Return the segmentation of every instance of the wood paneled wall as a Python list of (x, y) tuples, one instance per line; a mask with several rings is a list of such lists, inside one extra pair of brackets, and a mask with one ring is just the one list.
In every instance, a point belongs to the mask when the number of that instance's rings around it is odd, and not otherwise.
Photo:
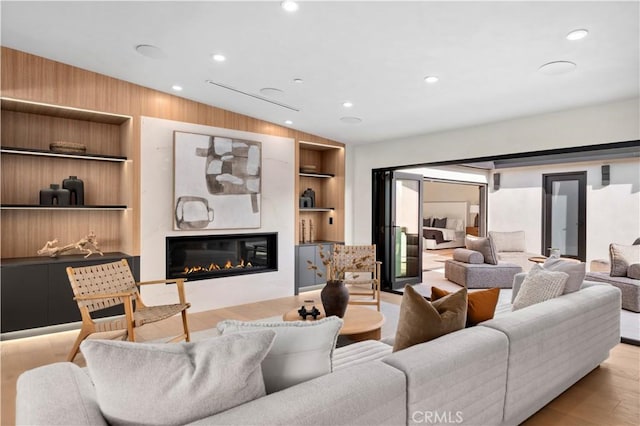
[[(243, 115), (199, 103), (85, 70), (8, 48), (2, 46), (1, 59), (1, 96), (133, 116), (130, 152), (122, 153), (132, 160), (132, 170), (126, 171), (133, 174), (131, 192), (126, 196), (130, 199), (127, 223), (123, 227), (122, 251), (135, 255), (140, 255), (140, 116), (146, 116), (292, 138), (296, 140), (333, 144), (337, 142)], [(14, 238), (14, 235), (3, 235), (1, 239)]]

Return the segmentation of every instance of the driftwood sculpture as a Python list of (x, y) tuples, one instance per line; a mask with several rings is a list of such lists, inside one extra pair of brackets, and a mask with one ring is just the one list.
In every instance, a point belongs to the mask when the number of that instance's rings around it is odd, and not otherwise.
[(57, 246), (58, 240), (47, 241), (43, 248), (37, 251), (37, 255), (44, 256), (56, 257), (60, 254), (67, 252), (76, 250), (82, 253), (86, 253), (85, 258), (86, 258), (95, 253), (103, 255), (98, 246), (98, 242), (94, 231), (90, 231), (87, 235), (76, 242), (60, 247)]

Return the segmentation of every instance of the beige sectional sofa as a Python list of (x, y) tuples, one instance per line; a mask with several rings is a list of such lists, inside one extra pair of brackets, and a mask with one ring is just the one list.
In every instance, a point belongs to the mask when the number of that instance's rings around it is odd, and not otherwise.
[[(394, 353), (386, 343), (374, 341), (361, 342), (335, 350), (334, 372), (265, 396), (198, 421), (193, 424), (224, 425), (342, 425), (365, 424), (369, 425), (442, 424), (453, 422), (468, 425), (516, 425), (525, 420), (605, 360), (610, 351), (620, 340), (620, 291), (613, 287), (585, 281), (579, 291), (498, 316), (491, 320)], [(18, 380), (17, 399), (17, 424), (106, 425), (98, 405), (94, 387), (86, 370), (67, 362), (44, 366), (24, 373)]]

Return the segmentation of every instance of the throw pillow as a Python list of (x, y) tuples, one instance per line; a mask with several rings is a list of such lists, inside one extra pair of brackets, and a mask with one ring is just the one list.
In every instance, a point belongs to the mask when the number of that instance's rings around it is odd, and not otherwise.
[(432, 227), (438, 228), (442, 228), (442, 229), (446, 228), (446, 226), (447, 218), (434, 218), (433, 221)]
[(558, 271), (568, 273), (568, 278), (563, 291), (563, 294), (571, 293), (579, 290), (581, 287), (586, 275), (586, 265), (584, 262), (580, 262), (559, 258), (548, 258), (543, 265), (543, 269), (550, 271)]
[(426, 342), (451, 332), (465, 328), (467, 309), (467, 293), (466, 288), (447, 296), (432, 303), (428, 301), (409, 285), (405, 286), (401, 305), (393, 352), (398, 351), (420, 343)]
[(466, 263), (475, 264), (484, 264), (484, 256), (480, 252), (468, 249), (456, 248), (453, 253), (453, 260)]
[(490, 231), (489, 236), (494, 243), (497, 252), (526, 252), (525, 231), (500, 232), (496, 231)]
[(520, 289), (514, 300), (512, 310), (516, 310), (560, 296), (563, 292), (567, 280), (569, 276), (566, 272), (545, 271), (540, 265), (535, 264), (524, 279)]
[(632, 263), (627, 270), (627, 275), (629, 278), (636, 279), (640, 279), (640, 263)]
[(479, 252), (483, 255), (485, 263), (489, 264), (498, 265), (498, 258), (496, 250), (492, 240), (490, 237), (478, 237), (467, 235), (465, 238), (465, 245), (467, 249), (474, 250)]
[(122, 341), (86, 340), (81, 344), (81, 350), (86, 360), (90, 376), (94, 384), (99, 407), (108, 422), (113, 425), (136, 424), (186, 424), (266, 395), (261, 368), (261, 363), (271, 347), (277, 333), (270, 330), (253, 332), (217, 337), (193, 343), (159, 344), (148, 344)]
[(236, 332), (265, 329), (273, 330), (276, 334), (276, 338), (272, 347), (262, 363), (262, 370), (267, 394), (272, 393), (331, 372), (332, 368), (333, 352), (335, 348), (339, 332), (343, 324), (343, 319), (333, 316), (316, 321), (245, 322), (232, 320), (221, 321), (217, 327), (223, 335)]
[(423, 227), (431, 227), (432, 222), (432, 218), (428, 217), (430, 218), (423, 218)]
[[(490, 289), (468, 292), (467, 297), (467, 316), (466, 325), (467, 327), (474, 326), (482, 322), (493, 318), (498, 301), (500, 292), (500, 288), (492, 288)], [(438, 300), (452, 293), (432, 286), (431, 298), (432, 302)]]
[(629, 246), (611, 243), (609, 247), (611, 268), (610, 272), (610, 276), (617, 277), (623, 277), (627, 276), (627, 269), (631, 264), (640, 262), (640, 245), (633, 245)]

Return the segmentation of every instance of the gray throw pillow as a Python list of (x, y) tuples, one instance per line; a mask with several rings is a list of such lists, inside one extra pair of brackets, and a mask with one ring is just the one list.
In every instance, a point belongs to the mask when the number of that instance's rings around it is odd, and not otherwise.
[(433, 218), (432, 227), (438, 228), (445, 229), (446, 227), (447, 218)]
[(217, 337), (193, 343), (157, 344), (99, 340), (85, 340), (81, 345), (81, 350), (86, 359), (88, 370), (95, 387), (98, 404), (109, 424), (116, 425), (133, 424), (176, 425), (189, 423), (231, 408), (265, 395), (261, 364), (271, 347), (276, 335), (272, 329)]
[(629, 246), (611, 243), (609, 248), (611, 268), (610, 272), (610, 276), (615, 277), (626, 277), (628, 268), (631, 264), (640, 262), (640, 245), (633, 245)]
[(272, 393), (331, 372), (332, 368), (333, 352), (335, 348), (339, 332), (343, 324), (343, 319), (333, 316), (316, 321), (245, 322), (233, 320), (226, 320), (218, 323), (217, 329), (224, 335), (245, 331), (267, 329), (275, 331), (276, 337), (272, 347), (262, 363), (262, 370), (267, 394)]
[(514, 299), (512, 310), (516, 310), (542, 302), (562, 295), (567, 280), (569, 276), (566, 272), (545, 271), (540, 265), (535, 264), (528, 273), (521, 285), (520, 290)]
[(484, 264), (484, 256), (480, 252), (472, 250), (460, 248), (456, 248), (453, 253), (453, 260), (466, 263), (473, 264)]
[(480, 252), (483, 255), (485, 263), (489, 264), (498, 265), (498, 258), (496, 250), (491, 238), (489, 237), (478, 237), (467, 235), (465, 238), (465, 242), (466, 248), (472, 250)]
[(629, 278), (636, 279), (640, 279), (640, 263), (635, 263), (630, 265), (627, 271), (627, 275)]
[(563, 295), (577, 291), (581, 288), (583, 282), (586, 274), (586, 265), (584, 262), (580, 262), (559, 258), (548, 258), (543, 265), (543, 269), (550, 271), (556, 271), (568, 273), (568, 278), (563, 291)]

